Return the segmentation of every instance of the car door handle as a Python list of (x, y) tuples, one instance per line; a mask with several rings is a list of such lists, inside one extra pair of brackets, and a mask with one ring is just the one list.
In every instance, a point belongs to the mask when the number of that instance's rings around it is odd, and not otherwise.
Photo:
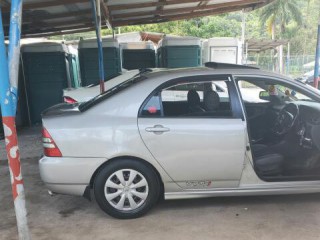
[(147, 127), (145, 130), (148, 132), (161, 133), (170, 131), (170, 129), (162, 126), (163, 125), (156, 125), (152, 127)]

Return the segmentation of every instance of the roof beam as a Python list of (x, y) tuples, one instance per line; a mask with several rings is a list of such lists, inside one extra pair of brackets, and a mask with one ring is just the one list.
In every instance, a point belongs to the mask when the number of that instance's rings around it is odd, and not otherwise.
[(105, 17), (106, 23), (106, 24), (108, 27), (108, 28), (112, 29), (112, 20), (110, 14), (108, 5), (103, 1), (105, 0), (100, 0), (101, 8), (102, 6), (102, 11)]
[(35, 33), (26, 33), (22, 36), (25, 37), (45, 37), (52, 36), (69, 34), (76, 33), (94, 31), (95, 29), (95, 28), (91, 26), (92, 27), (84, 25), (83, 26), (76, 29), (72, 28), (67, 28), (59, 29), (61, 28), (55, 29), (53, 29), (45, 33), (41, 32)]
[[(68, 13), (55, 14), (37, 15), (33, 15), (23, 16), (22, 26), (27, 26), (31, 24), (34, 25), (44, 24), (59, 25), (63, 25), (69, 21), (70, 23), (70, 20), (65, 20), (65, 18), (73, 17), (77, 17), (81, 16), (83, 20), (84, 19), (89, 19), (91, 16), (91, 11), (78, 11), (80, 12)], [(61, 19), (63, 20), (52, 22), (50, 22), (50, 20), (54, 20), (57, 19)], [(8, 26), (10, 22), (6, 22), (5, 21), (4, 26)], [(78, 20), (76, 20), (78, 21), (73, 21), (77, 23), (82, 22)]]
[[(161, 5), (156, 7), (156, 11), (155, 12), (163, 12), (164, 6), (165, 5)], [(162, 3), (160, 2), (164, 3), (167, 1), (165, 0), (158, 0), (159, 3)], [(154, 14), (157, 16), (160, 16), (156, 14), (158, 13), (156, 13)]]
[(113, 20), (117, 19), (121, 19), (126, 18), (143, 16), (150, 15), (160, 15), (169, 14), (174, 13), (172, 14), (179, 13), (199, 12), (202, 10), (213, 10), (225, 7), (229, 7), (242, 6), (245, 8), (246, 5), (256, 4), (261, 2), (261, 0), (241, 0), (243, 1), (230, 2), (211, 5), (203, 5), (194, 7), (190, 7), (173, 9), (169, 9), (163, 10), (164, 9), (154, 11), (150, 11), (136, 12), (130, 13), (116, 14), (112, 15)]
[(53, 23), (37, 22), (37, 24), (32, 25), (37, 27), (31, 28), (25, 28), (24, 34), (30, 34), (34, 32), (49, 32), (52, 30), (56, 29), (60, 30), (64, 29), (68, 30), (87, 27), (94, 27), (94, 26), (93, 22), (89, 19), (86, 19), (86, 21), (72, 20), (74, 21), (66, 21), (62, 23)]
[[(62, 5), (67, 5), (79, 3), (88, 3), (88, 0), (50, 0), (52, 1), (43, 2), (25, 3), (23, 5), (23, 10), (30, 10), (42, 8), (52, 7)], [(10, 6), (6, 6), (8, 7), (3, 7), (3, 11), (5, 12), (10, 11)]]
[[(164, 5), (159, 5), (161, 6), (157, 6), (157, 10), (162, 11), (164, 7)], [(167, 1), (165, 0), (160, 0), (157, 2), (159, 2), (162, 3), (160, 2), (164, 3)]]
[(218, 9), (211, 10), (198, 12), (191, 13), (187, 15), (186, 14), (182, 14), (168, 15), (156, 17), (148, 17), (137, 19), (132, 20), (113, 21), (115, 27), (116, 26), (135, 25), (144, 24), (157, 23), (169, 21), (173, 21), (185, 19), (191, 19), (193, 18), (220, 14), (233, 11), (239, 11), (243, 9), (243, 6), (237, 6), (233, 7), (226, 7)]
[[(41, 32), (35, 33), (27, 33), (22, 36), (27, 37), (45, 37), (61, 35), (79, 33), (84, 32), (95, 31), (95, 27), (92, 27), (92, 24), (88, 24), (80, 27), (80, 26), (76, 29), (74, 29), (74, 27), (63, 28), (59, 28), (51, 29), (49, 33), (49, 31), (45, 33)], [(102, 26), (102, 30), (103, 29), (107, 28), (107, 26)]]
[[(187, 3), (191, 3), (200, 2), (200, 0), (171, 0), (173, 1), (157, 2), (139, 3), (121, 4), (117, 5), (113, 5), (109, 6), (109, 10), (111, 11), (118, 10), (130, 9), (141, 8), (152, 7), (156, 7), (170, 5)], [(202, 0), (202, 2), (207, 2), (211, 0), (209, 0)]]
[(79, 28), (81, 29), (62, 31), (64, 30), (55, 31), (44, 33), (28, 34), (22, 36), (24, 37), (42, 37), (46, 37), (62, 35), (78, 33), (93, 31), (94, 31), (94, 28)]
[(199, 1), (201, 2), (198, 4), (196, 9), (191, 11), (191, 13), (195, 12), (197, 8), (198, 10), (199, 8), (204, 6), (207, 5), (208, 2)]
[(44, 14), (34, 15), (36, 14), (30, 15), (24, 15), (23, 17), (23, 21), (30, 21), (32, 20), (37, 21), (37, 18), (42, 18), (43, 21), (54, 19), (58, 19), (72, 17), (77, 17), (82, 16), (80, 17), (86, 16), (86, 17), (92, 14), (90, 10), (81, 10), (79, 11), (75, 11), (62, 13), (54, 14)]
[(0, 0), (0, 6), (3, 8), (11, 6), (10, 5), (10, 3), (6, 0)]

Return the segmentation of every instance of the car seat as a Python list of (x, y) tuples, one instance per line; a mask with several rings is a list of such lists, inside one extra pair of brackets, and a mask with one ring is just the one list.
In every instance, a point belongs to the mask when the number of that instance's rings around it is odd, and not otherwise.
[(204, 104), (207, 111), (215, 111), (219, 109), (220, 103), (220, 98), (217, 92), (210, 90), (205, 93), (204, 100)]
[(251, 146), (252, 150), (252, 151), (254, 166), (257, 173), (262, 176), (274, 176), (281, 175), (283, 169), (284, 157), (280, 154), (277, 153), (272, 150), (272, 148), (262, 144), (255, 144)]
[(201, 107), (200, 102), (200, 98), (198, 93), (194, 90), (189, 90), (187, 96), (188, 105), (188, 109), (189, 113), (201, 113), (206, 111)]

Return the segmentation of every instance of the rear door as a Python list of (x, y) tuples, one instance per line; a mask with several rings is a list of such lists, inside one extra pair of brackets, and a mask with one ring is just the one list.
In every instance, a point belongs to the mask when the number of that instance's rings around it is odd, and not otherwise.
[[(238, 187), (243, 168), (246, 142), (246, 126), (240, 106), (239, 98), (236, 92), (234, 82), (230, 81), (228, 76), (202, 76), (191, 79), (181, 79), (169, 81), (165, 86), (156, 90), (144, 103), (139, 114), (138, 125), (141, 136), (145, 144), (154, 157), (158, 161), (171, 177), (176, 182), (183, 188), (199, 189), (208, 189), (220, 187)], [(224, 101), (213, 105), (218, 107), (214, 110), (206, 108), (209, 100), (205, 97), (207, 93), (214, 90), (207, 87), (212, 86), (215, 81), (224, 82), (228, 90), (227, 96), (224, 96)], [(200, 100), (199, 107), (204, 111), (194, 112), (189, 112), (187, 95), (189, 90), (195, 90), (198, 94)]]

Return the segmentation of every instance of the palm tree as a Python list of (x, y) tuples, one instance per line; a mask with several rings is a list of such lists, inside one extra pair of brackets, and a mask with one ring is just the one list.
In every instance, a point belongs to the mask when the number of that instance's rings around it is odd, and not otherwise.
[(280, 38), (285, 32), (286, 30), (286, 27), (290, 21), (293, 21), (300, 25), (302, 24), (302, 14), (298, 6), (297, 5), (297, 0), (275, 0), (261, 10), (260, 21), (263, 24), (267, 24), (267, 28), (269, 33), (271, 33), (273, 40), (275, 37), (276, 26), (279, 26), (280, 33), (279, 31)]

